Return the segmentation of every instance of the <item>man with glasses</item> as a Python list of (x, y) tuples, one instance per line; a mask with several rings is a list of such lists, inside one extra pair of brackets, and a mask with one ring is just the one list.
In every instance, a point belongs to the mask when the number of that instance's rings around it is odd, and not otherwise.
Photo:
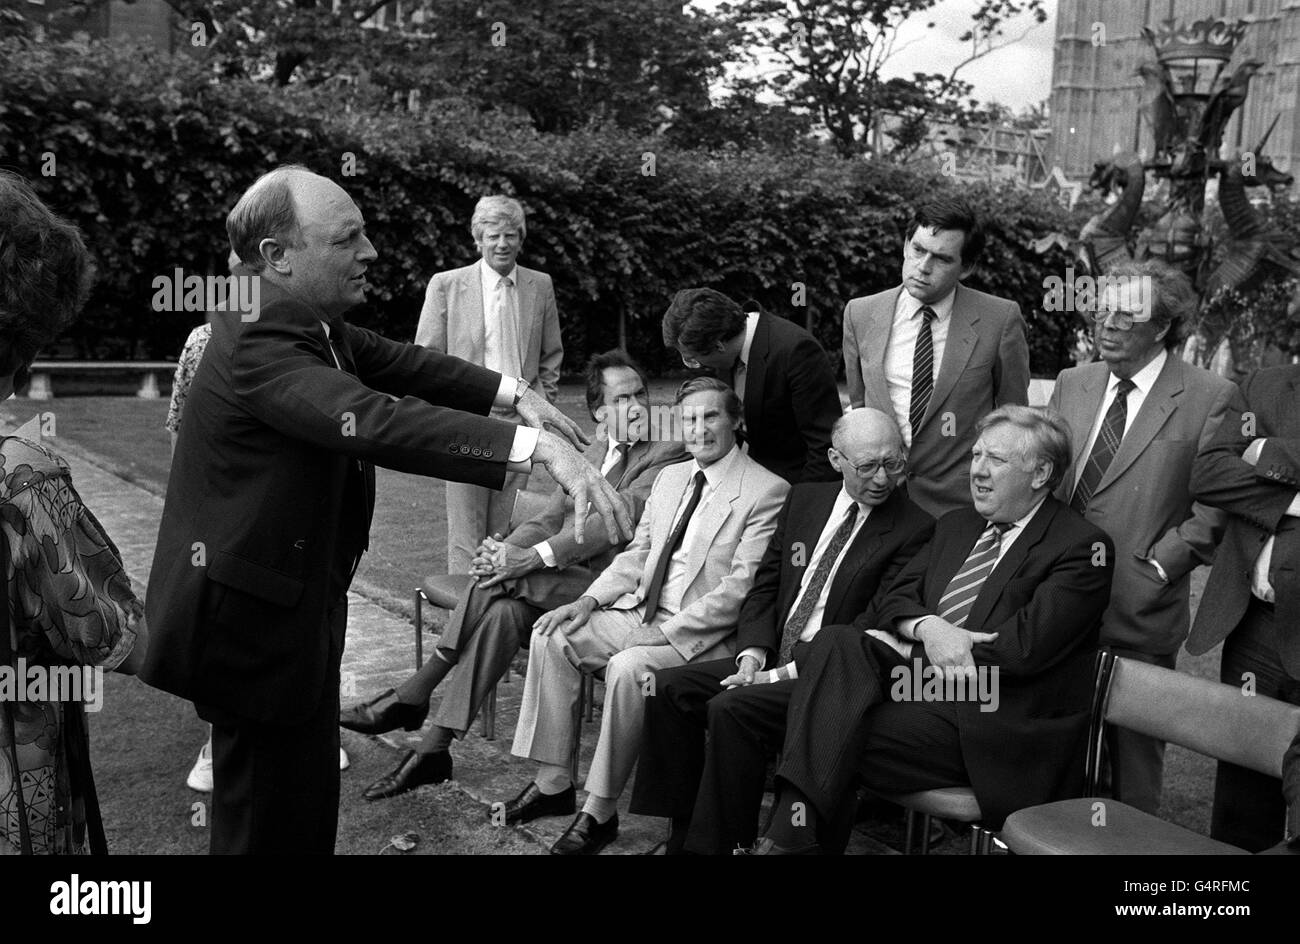
[(835, 476), (826, 458), (831, 439), (830, 428), (842, 411), (832, 364), (818, 341), (804, 329), (786, 319), (760, 312), (752, 302), (744, 308), (725, 295), (707, 288), (679, 290), (662, 320), (664, 345), (677, 350), (686, 366), (695, 369), (707, 368), (736, 391), (743, 404), (745, 440), (752, 459), (791, 483), (834, 480)]
[(854, 623), (863, 629), (871, 626), (871, 600), (931, 536), (934, 520), (906, 496), (906, 450), (892, 416), (866, 407), (845, 413), (834, 425), (828, 459), (843, 481), (794, 485), (779, 516), (776, 529), (739, 615), (737, 657), (659, 670), (646, 709), (638, 773), (630, 811), (672, 818), (668, 853), (724, 854), (755, 841), (767, 759), (779, 749), (785, 729), (786, 710), (801, 656), (823, 626)]
[[(1188, 630), (1190, 574), (1197, 565), (1210, 563), (1225, 526), (1225, 513), (1193, 500), (1190, 481), (1194, 457), (1212, 438), (1230, 404), (1241, 397), (1234, 383), (1181, 360), (1175, 351), (1184, 321), (1193, 314), (1197, 300), (1185, 275), (1156, 260), (1121, 265), (1099, 279), (1096, 310), (1084, 313), (1093, 323), (1100, 361), (1066, 370), (1058, 376), (1049, 406), (1063, 413), (1072, 432), (1073, 468), (1055, 494), (1108, 533), (1117, 545), (1113, 587), (1100, 641), (1121, 655), (1171, 669)], [(1112, 732), (1109, 741), (1114, 798), (1155, 815), (1159, 806), (1164, 742), (1122, 730)]]

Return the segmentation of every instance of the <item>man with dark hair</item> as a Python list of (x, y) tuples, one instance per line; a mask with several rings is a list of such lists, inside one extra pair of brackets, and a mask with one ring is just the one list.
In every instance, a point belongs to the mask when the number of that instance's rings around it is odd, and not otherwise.
[(902, 254), (902, 285), (848, 302), (843, 313), (843, 352), (851, 406), (868, 405), (895, 415), (909, 449), (909, 496), (935, 517), (969, 504), (968, 464), (977, 420), (997, 406), (1028, 403), (1029, 361), (1024, 325), (1017, 303), (960, 285), (976, 268), (985, 241), (983, 227), (973, 210), (960, 200), (945, 198), (922, 205), (912, 220)]
[[(617, 541), (632, 529), (614, 488), (568, 444), (586, 439), (576, 425), (525, 382), (416, 345), (395, 343), (344, 321), (344, 314), (364, 300), (367, 270), (377, 257), (360, 211), (342, 187), (297, 165), (263, 174), (242, 196), (227, 221), (231, 243), (260, 278), (262, 306), (254, 319), (219, 318), (193, 382), (173, 461), (145, 605), (154, 641), (141, 676), (150, 684), (195, 702), (201, 717), (213, 724), (214, 784), (211, 848), (212, 852), (332, 853), (339, 795), (339, 671), (346, 627), (348, 586), (367, 544), (374, 499), (374, 462), (402, 471), (499, 487), (508, 471), (523, 472), (539, 461), (576, 500), (575, 532), (585, 527), (589, 499)], [(513, 406), (532, 429), (486, 417), (493, 406)]]
[[(1209, 443), (1238, 391), (1234, 383), (1182, 360), (1176, 350), (1184, 321), (1195, 313), (1196, 297), (1185, 274), (1155, 259), (1118, 266), (1100, 277), (1095, 310), (1082, 313), (1093, 324), (1100, 361), (1065, 370), (1057, 378), (1049, 405), (1063, 414), (1071, 430), (1074, 472), (1055, 494), (1111, 536), (1117, 549), (1113, 588), (1101, 631), (1101, 643), (1125, 657), (1171, 669), (1190, 626), (1190, 572), (1212, 559), (1225, 527), (1226, 513), (1193, 500), (1190, 481), (1197, 449)], [(1118, 726), (1108, 732), (1112, 792), (1116, 799), (1153, 815), (1158, 813), (1165, 743)]]
[(687, 367), (711, 369), (716, 377), (731, 385), (743, 403), (744, 435), (750, 457), (790, 483), (831, 480), (836, 477), (827, 459), (831, 426), (842, 412), (833, 368), (820, 344), (808, 332), (788, 320), (758, 311), (756, 306), (748, 312), (726, 296), (709, 288), (679, 290), (663, 317), (662, 328), (665, 346), (676, 349)]
[(905, 480), (906, 455), (894, 417), (868, 407), (849, 411), (834, 424), (830, 460), (843, 482), (801, 483), (792, 487), (738, 619), (736, 658), (689, 664), (656, 672), (653, 698), (648, 699), (631, 812), (672, 818), (667, 853), (721, 854), (755, 842), (767, 760), (780, 749), (788, 706), (802, 656), (823, 627), (853, 623), (864, 629), (872, 627), (870, 605), (932, 534), (934, 523), (898, 486)]
[(829, 627), (818, 634), (800, 665), (777, 776), (778, 799), (767, 835), (755, 850), (763, 854), (790, 854), (842, 848), (848, 818), (843, 814), (859, 778), (877, 793), (901, 794), (948, 786), (971, 786), (986, 823), (997, 825), (1015, 809), (1076, 795), (1082, 788), (1097, 636), (1110, 585), (1114, 548), (1106, 534), (1051, 495), (1070, 465), (1070, 432), (1059, 415), (1041, 408), (1006, 406), (979, 420), (970, 466), (971, 507), (951, 512), (938, 521), (932, 539), (911, 559), (880, 601), (871, 633), (854, 626)]
[(605, 698), (598, 742), (586, 783), (589, 796), (581, 812), (551, 850), (557, 854), (592, 854), (618, 836), (617, 802), (636, 761), (645, 706), (645, 684), (652, 670), (732, 654), (737, 616), (776, 523), (777, 512), (790, 486), (743, 453), (734, 436), (740, 424), (740, 403), (732, 390), (716, 378), (699, 377), (684, 383), (677, 396), (685, 442), (693, 460), (666, 467), (656, 479), (634, 539), (576, 601), (545, 614), (536, 623), (512, 754), (538, 762), (536, 778), (504, 809), (506, 825), (573, 811), (576, 796), (568, 765), (574, 745), (573, 719), (583, 672), (605, 667)]
[[(1241, 689), (1242, 696), (1262, 695), (1300, 705), (1300, 364), (1261, 369), (1242, 382), (1242, 402), (1232, 404), (1209, 445), (1195, 458), (1190, 487), (1197, 499), (1227, 513), (1226, 529), (1187, 642), (1188, 652), (1200, 656), (1223, 641), (1220, 681)], [(1297, 738), (1284, 758), (1283, 781), (1221, 760), (1218, 765), (1211, 823), (1211, 837), (1256, 852), (1272, 846), (1285, 836), (1293, 843), (1300, 842), (1300, 742)]]
[[(417, 729), (428, 713), (430, 697), (443, 678), (452, 674), (433, 724), (416, 750), (407, 752), (395, 768), (362, 793), (368, 801), (395, 796), (422, 784), (444, 782), (452, 777), (450, 746), (455, 738), (463, 737), (489, 693), (508, 669), (520, 646), (526, 646), (534, 623), (545, 611), (576, 599), (624, 546), (611, 543), (601, 528), (589, 527), (583, 544), (573, 540), (573, 501), (557, 490), (545, 509), (502, 539), (499, 534), (485, 537), (471, 566), (474, 579), (464, 591), (427, 664), (399, 686), (340, 714), (342, 727), (371, 735), (399, 728)], [(616, 349), (591, 357), (586, 369), (586, 399), (597, 428), (586, 457), (617, 490), (634, 522), (639, 519), (652, 484), (661, 468), (688, 458), (680, 441), (648, 442), (647, 386), (643, 372), (623, 351)]]

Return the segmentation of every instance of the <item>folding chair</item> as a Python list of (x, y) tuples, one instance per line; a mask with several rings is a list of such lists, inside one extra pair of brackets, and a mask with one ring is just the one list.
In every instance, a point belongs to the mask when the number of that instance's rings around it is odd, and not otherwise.
[(1247, 695), (1239, 688), (1123, 658), (1104, 650), (1100, 655), (1098, 697), (1095, 701), (1087, 755), (1087, 797), (1040, 805), (1015, 812), (1006, 821), (999, 838), (1016, 854), (1249, 854), (1243, 849), (1207, 838), (1111, 799), (1095, 798), (1105, 725), (1116, 725), (1194, 750), (1201, 754), (1280, 778), (1283, 756), (1300, 727), (1300, 708), (1268, 697)]

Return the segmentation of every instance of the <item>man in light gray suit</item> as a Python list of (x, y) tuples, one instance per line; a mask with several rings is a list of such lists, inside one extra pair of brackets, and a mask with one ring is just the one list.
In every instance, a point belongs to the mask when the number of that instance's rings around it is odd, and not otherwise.
[[(482, 259), (468, 266), (435, 274), (429, 282), (414, 342), (517, 377), (553, 404), (556, 398), (563, 352), (554, 290), (550, 275), (515, 264), (527, 231), (523, 209), (518, 201), (504, 196), (485, 196), (475, 206), (470, 228)], [(447, 483), (448, 573), (467, 573), (476, 548), (485, 535), (506, 532), (517, 492), (526, 484), (526, 475), (510, 475), (499, 492), (463, 483)], [(510, 411), (496, 411), (491, 415), (514, 421)]]
[[(1101, 361), (1065, 370), (1058, 376), (1049, 405), (1064, 415), (1071, 430), (1073, 453), (1071, 472), (1055, 493), (1113, 538), (1116, 557), (1110, 603), (1103, 619), (1100, 643), (1129, 658), (1172, 669), (1189, 628), (1190, 573), (1198, 564), (1210, 562), (1226, 527), (1226, 513), (1193, 500), (1190, 477), (1197, 452), (1211, 441), (1230, 404), (1240, 400), (1234, 383), (1181, 360), (1176, 353), (1183, 323), (1195, 311), (1196, 297), (1185, 275), (1156, 260), (1119, 266), (1105, 275), (1092, 319)], [(1112, 791), (1117, 799), (1154, 815), (1159, 808), (1164, 742), (1117, 728), (1110, 736)]]
[(894, 416), (902, 430), (909, 457), (909, 497), (935, 518), (949, 511), (970, 506), (969, 467), (977, 420), (997, 407), (1028, 402), (1029, 362), (1024, 324), (1017, 304), (958, 284), (973, 272), (985, 241), (982, 225), (972, 209), (960, 200), (939, 199), (918, 208), (903, 250), (902, 285), (847, 303), (843, 317), (843, 346), (850, 407), (870, 406)]
[(789, 487), (787, 482), (748, 457), (735, 438), (742, 421), (742, 405), (732, 389), (713, 377), (688, 380), (678, 392), (686, 448), (695, 460), (666, 467), (657, 477), (632, 542), (575, 602), (544, 614), (535, 625), (513, 754), (539, 762), (536, 778), (504, 810), (506, 824), (572, 811), (574, 791), (568, 765), (573, 745), (573, 719), (583, 672), (606, 668), (606, 690), (600, 735), (586, 785), (589, 795), (583, 810), (551, 849), (555, 854), (591, 854), (618, 836), (617, 801), (631, 773), (639, 749), (647, 684), (653, 684), (653, 670), (733, 655), (736, 623)]

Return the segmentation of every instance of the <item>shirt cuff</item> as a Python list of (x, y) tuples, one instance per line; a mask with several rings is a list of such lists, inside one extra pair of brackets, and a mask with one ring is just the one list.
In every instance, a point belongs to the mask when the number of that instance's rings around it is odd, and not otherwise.
[(519, 378), (514, 376), (502, 374), (498, 390), (493, 405), (502, 409), (511, 410), (515, 407), (514, 396), (519, 384)]
[(1300, 517), (1300, 492), (1297, 492), (1285, 511), (1285, 516)]
[(521, 426), (517, 427), (511, 448), (508, 457), (508, 462), (515, 463), (521, 463), (530, 460), (535, 449), (540, 431), (534, 428)]
[(761, 647), (751, 646), (739, 653), (736, 658), (736, 664), (739, 668), (740, 660), (746, 656), (751, 656), (757, 660), (759, 670), (765, 669), (767, 650)]
[(915, 633), (917, 626), (925, 619), (929, 617), (927, 616), (900, 619), (896, 621), (895, 628), (898, 634), (905, 639), (912, 641), (919, 641)]
[(543, 540), (537, 544), (533, 545), (532, 549), (537, 552), (542, 559), (545, 565), (550, 568), (557, 568), (557, 563), (555, 555), (548, 541)]
[(1148, 557), (1147, 561), (1154, 567), (1162, 581), (1167, 584), (1170, 582), (1167, 573), (1159, 562), (1153, 557)]

